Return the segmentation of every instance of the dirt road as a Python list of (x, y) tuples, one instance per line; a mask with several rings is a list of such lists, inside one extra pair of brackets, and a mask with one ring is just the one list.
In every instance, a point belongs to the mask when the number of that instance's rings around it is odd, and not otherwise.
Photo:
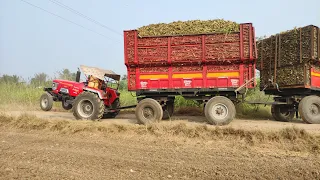
[[(265, 130), (277, 130), (285, 128), (294, 126), (295, 127), (304, 129), (309, 132), (313, 134), (320, 134), (320, 124), (306, 124), (301, 120), (295, 120), (292, 122), (279, 122), (272, 120), (254, 120), (238, 119), (234, 119), (228, 126), (235, 128), (238, 128), (250, 130), (254, 129)], [(66, 112), (55, 112), (33, 111), (8, 111), (4, 113), (11, 115), (16, 116), (20, 115), (24, 113), (35, 115), (38, 117), (48, 119), (74, 119), (72, 113)], [(120, 123), (137, 123), (137, 121), (134, 114), (120, 114), (114, 119), (104, 119), (103, 121), (106, 123), (111, 123), (115, 122)], [(189, 124), (195, 123), (199, 124), (200, 123), (206, 123), (206, 120), (204, 116), (174, 116), (171, 120), (175, 121), (179, 121), (186, 122)], [(162, 121), (165, 123), (169, 121)]]
[(0, 179), (320, 179), (320, 157), (317, 155), (298, 153), (291, 154), (287, 152), (275, 149), (270, 146), (263, 148), (242, 148), (234, 142), (193, 140), (183, 139), (169, 139), (144, 136), (112, 136), (104, 137), (97, 134), (67, 135), (42, 131), (34, 131), (28, 132), (14, 129), (0, 128)]
[[(127, 131), (106, 134), (98, 131), (86, 131), (75, 133), (45, 129), (38, 129), (22, 128), (25, 126), (7, 126), (3, 123), (4, 127), (0, 125), (0, 179), (320, 179), (320, 156), (318, 151), (300, 149), (299, 147), (306, 146), (309, 140), (297, 141), (293, 140), (287, 141), (267, 141), (256, 144), (249, 144), (245, 140), (234, 138), (214, 139), (192, 138), (181, 136), (158, 136), (147, 134), (132, 133)], [(313, 125), (303, 124), (298, 121), (291, 123), (283, 123), (265, 120), (241, 120), (237, 119), (228, 126), (239, 128), (273, 130), (293, 126), (304, 128), (310, 132), (319, 133), (320, 125)], [(55, 122), (54, 119), (73, 119), (72, 114), (64, 112), (48, 112), (34, 111), (26, 113), (35, 115), (42, 118)], [(102, 123), (132, 124), (136, 122), (133, 114), (122, 114), (116, 119), (105, 119)], [(198, 117), (177, 116), (173, 120), (185, 122), (189, 125), (205, 123), (204, 117)], [(25, 113), (18, 111), (7, 111), (6, 114), (17, 116)], [(73, 126), (82, 122), (71, 121)], [(316, 144), (311, 147), (318, 148), (320, 147)]]

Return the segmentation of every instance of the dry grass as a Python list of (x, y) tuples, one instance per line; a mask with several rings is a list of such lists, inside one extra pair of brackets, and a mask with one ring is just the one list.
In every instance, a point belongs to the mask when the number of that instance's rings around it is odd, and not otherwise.
[(50, 120), (37, 118), (36, 116), (24, 114), (17, 117), (13, 117), (2, 114), (0, 116), (0, 127), (9, 128), (14, 128), (26, 130), (46, 130), (65, 134), (88, 133), (101, 133), (105, 135), (119, 135), (123, 134), (136, 135), (149, 135), (157, 137), (172, 137), (195, 138), (206, 140), (224, 140), (243, 141), (250, 145), (273, 142), (289, 144), (291, 146), (291, 150), (298, 151), (306, 151), (314, 153), (320, 153), (320, 137), (310, 134), (303, 129), (292, 127), (283, 129), (279, 131), (246, 130), (242, 129), (237, 129), (230, 127), (214, 127), (203, 124), (195, 124), (189, 125), (180, 122), (176, 123), (161, 123), (148, 126), (133, 124), (107, 123), (96, 121), (83, 121), (61, 120)]

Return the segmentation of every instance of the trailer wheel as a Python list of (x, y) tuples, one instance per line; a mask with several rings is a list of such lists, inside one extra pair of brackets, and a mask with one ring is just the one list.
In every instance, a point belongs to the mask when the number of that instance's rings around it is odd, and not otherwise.
[(172, 117), (174, 110), (174, 102), (167, 102), (167, 103), (163, 108), (163, 115), (162, 119), (165, 120), (170, 119)]
[(68, 110), (72, 109), (72, 104), (70, 104), (65, 101), (69, 100), (67, 98), (63, 98), (62, 101), (62, 105), (63, 109)]
[(212, 98), (206, 103), (205, 110), (205, 115), (209, 123), (215, 125), (226, 125), (228, 124), (234, 119), (236, 112), (235, 106), (231, 100), (225, 97), (221, 96), (217, 96)]
[(272, 115), (273, 117), (276, 121), (287, 122), (291, 121), (294, 117), (295, 113), (294, 111), (288, 111), (291, 109), (286, 105), (272, 105), (271, 110)]
[(309, 96), (305, 97), (300, 101), (299, 106), (299, 113), (303, 121), (310, 124), (320, 124), (320, 97), (312, 95), (313, 96)]
[(44, 92), (40, 98), (40, 106), (43, 111), (50, 111), (52, 109), (53, 103), (53, 99), (52, 95), (47, 92), (45, 92), (45, 94)]
[(101, 119), (103, 115), (105, 108), (104, 102), (95, 94), (90, 92), (83, 92), (78, 96), (76, 98), (73, 107), (73, 115), (74, 115), (76, 119), (85, 119), (90, 120)]
[(150, 98), (147, 98), (140, 101), (137, 106), (135, 112), (136, 117), (140, 124), (143, 124), (148, 125), (153, 123), (158, 122), (162, 119), (163, 115), (163, 110), (161, 105), (155, 100)]

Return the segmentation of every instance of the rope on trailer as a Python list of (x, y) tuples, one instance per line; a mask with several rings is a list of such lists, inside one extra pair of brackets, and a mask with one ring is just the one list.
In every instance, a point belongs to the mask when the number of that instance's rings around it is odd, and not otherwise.
[(262, 90), (263, 92), (268, 86), (268, 84), (266, 84)]
[(275, 82), (276, 87), (278, 91), (279, 92), (283, 92), (279, 89), (279, 85), (276, 83)]

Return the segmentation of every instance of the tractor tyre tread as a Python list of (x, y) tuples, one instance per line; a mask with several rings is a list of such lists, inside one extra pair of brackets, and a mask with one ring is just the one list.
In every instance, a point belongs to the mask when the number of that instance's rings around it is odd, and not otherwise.
[[(105, 108), (104, 101), (99, 98), (98, 95), (91, 92), (84, 91), (79, 95), (76, 98), (73, 107), (73, 114), (75, 118), (79, 120), (80, 119), (94, 120), (101, 119), (103, 116)], [(90, 117), (86, 118), (81, 117), (79, 114), (77, 109), (78, 105), (78, 103), (83, 99), (85, 99), (90, 101), (93, 105), (93, 113)]]

